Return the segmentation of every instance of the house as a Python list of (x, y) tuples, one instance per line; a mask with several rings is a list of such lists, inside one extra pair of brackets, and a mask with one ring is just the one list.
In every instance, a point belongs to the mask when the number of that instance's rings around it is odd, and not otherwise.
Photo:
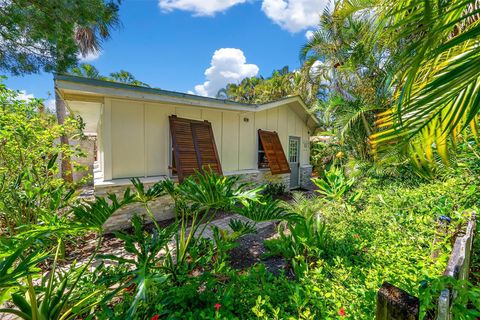
[[(70, 112), (81, 116), (85, 124), (84, 132), (97, 137), (96, 146), (98, 169), (94, 183), (95, 194), (100, 195), (110, 192), (120, 193), (130, 184), (129, 179), (138, 176), (147, 186), (167, 177), (181, 181), (196, 170), (208, 167), (222, 175), (242, 175), (242, 179), (259, 182), (266, 181), (282, 183), (289, 189), (304, 187), (309, 183), (312, 168), (309, 162), (309, 139), (318, 125), (317, 120), (310, 114), (301, 98), (295, 96), (263, 104), (247, 104), (163, 90), (66, 75), (55, 75), (55, 89), (65, 102)], [(167, 217), (168, 203), (158, 203), (159, 219)], [(121, 225), (129, 222), (126, 215), (113, 221), (111, 225)]]

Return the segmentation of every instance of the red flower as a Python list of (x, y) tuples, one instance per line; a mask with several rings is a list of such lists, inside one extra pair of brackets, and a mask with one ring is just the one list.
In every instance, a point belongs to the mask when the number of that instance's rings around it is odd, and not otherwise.
[(151, 317), (151, 320), (158, 320), (160, 316), (159, 315), (155, 315)]
[(339, 309), (338, 313), (341, 317), (345, 317), (346, 315), (345, 309), (343, 307)]
[(221, 306), (221, 304), (220, 303), (216, 303), (214, 306), (215, 310), (218, 312)]
[(357, 238), (358, 240), (359, 236), (358, 234), (354, 234), (353, 236), (356, 240)]

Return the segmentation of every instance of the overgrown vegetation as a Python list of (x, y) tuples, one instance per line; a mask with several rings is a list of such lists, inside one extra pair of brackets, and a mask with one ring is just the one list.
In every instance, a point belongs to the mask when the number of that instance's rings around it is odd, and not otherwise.
[[(258, 187), (241, 183), (239, 177), (222, 177), (210, 172), (189, 177), (181, 185), (167, 179), (147, 188), (136, 178), (126, 193), (88, 201), (77, 200), (73, 185), (59, 178), (59, 157), (68, 158), (75, 153), (64, 140), (81, 133), (81, 122), (71, 118), (58, 123), (44, 109), (41, 101), (19, 101), (16, 93), (0, 85), (0, 296), (0, 311), (25, 319), (327, 319), (342, 317), (370, 320), (374, 315), (377, 291), (385, 280), (420, 298), (422, 316), (435, 317), (436, 298), (447, 285), (457, 290), (451, 307), (455, 319), (475, 319), (480, 316), (478, 235), (475, 244), (470, 280), (458, 281), (442, 276), (453, 244), (472, 212), (480, 209), (480, 153), (478, 137), (479, 2), (471, 0), (434, 2), (419, 0), (385, 1), (337, 1), (332, 10), (323, 13), (316, 31), (300, 52), (303, 65), (299, 71), (277, 70), (269, 78), (255, 77), (227, 86), (219, 95), (239, 102), (258, 103), (280, 99), (288, 95), (300, 95), (321, 121), (320, 135), (331, 137), (311, 144), (311, 160), (318, 175), (314, 195), (294, 193), (291, 201), (274, 200), (286, 192), (282, 185), (271, 184)], [(124, 70), (104, 78), (92, 65), (75, 66), (79, 54), (96, 52), (118, 22), (118, 2), (86, 1), (67, 6), (54, 2), (8, 1), (1, 5), (0, 19), (6, 27), (1, 30), (0, 68), (15, 74), (70, 70), (73, 74), (146, 86)], [(276, 235), (265, 243), (265, 260), (274, 257), (283, 262), (280, 273), (271, 273), (263, 261), (239, 271), (232, 266), (231, 251), (244, 235), (256, 232), (257, 222), (276, 221)], [(139, 214), (132, 219), (132, 230), (115, 232), (114, 237), (122, 242), (127, 255), (98, 254), (104, 240), (103, 225), (116, 211), (128, 205), (137, 205)], [(175, 220), (167, 227), (156, 223), (152, 203), (160, 197), (170, 197), (174, 203)], [(68, 248), (87, 235), (95, 240), (95, 246), (81, 262), (65, 260)], [(212, 227), (210, 240), (200, 236), (218, 213), (244, 216), (230, 220), (228, 229)], [(153, 221), (153, 228), (145, 228), (146, 221)]]

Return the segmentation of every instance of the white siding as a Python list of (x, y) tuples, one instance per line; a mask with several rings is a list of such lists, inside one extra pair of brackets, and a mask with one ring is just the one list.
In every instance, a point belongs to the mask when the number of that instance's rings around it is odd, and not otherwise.
[[(175, 114), (180, 117), (198, 120), (208, 120), (212, 124), (216, 145), (224, 172), (257, 169), (258, 129), (276, 131), (279, 135), (284, 151), (288, 153), (288, 140), (289, 136), (301, 137), (301, 164), (309, 164), (309, 138), (308, 129), (298, 115), (287, 105), (276, 108), (258, 112), (248, 112), (216, 110), (191, 106), (173, 106), (159, 103), (113, 99), (106, 98), (99, 137), (105, 139), (100, 144), (105, 166), (105, 178), (121, 178), (140, 176), (149, 176), (168, 175), (171, 158), (170, 149), (171, 145), (168, 116)], [(111, 161), (111, 177), (108, 174), (109, 161)]]
[(138, 177), (145, 175), (145, 143), (144, 138), (145, 134), (144, 129), (144, 107), (143, 103), (130, 101), (112, 100), (111, 118), (112, 158), (112, 170), (113, 178)]

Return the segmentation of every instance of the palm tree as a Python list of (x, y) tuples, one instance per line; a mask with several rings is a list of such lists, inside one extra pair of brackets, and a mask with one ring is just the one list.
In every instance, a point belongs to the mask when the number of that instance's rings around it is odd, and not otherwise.
[(89, 78), (94, 79), (99, 79), (104, 80), (107, 78), (103, 76), (102, 76), (96, 67), (90, 64), (84, 63), (83, 63), (71, 68), (68, 72), (68, 73), (76, 76)]
[[(92, 53), (97, 53), (101, 48), (101, 43), (109, 38), (111, 30), (119, 25), (118, 7), (112, 3), (106, 5), (101, 13), (94, 20), (90, 21), (84, 25), (78, 25), (75, 30), (74, 39), (76, 41), (80, 55), (85, 56)], [(73, 182), (72, 167), (69, 156), (65, 153), (61, 156), (61, 170), (62, 178), (68, 182)], [(66, 113), (66, 108), (65, 103), (59, 95), (57, 90), (55, 90), (56, 112), (58, 124), (62, 125), (65, 123)], [(59, 53), (56, 73), (63, 73), (67, 71), (67, 69), (64, 63), (60, 63), (63, 59), (61, 52), (61, 48), (58, 48)], [(62, 135), (60, 140), (62, 145), (69, 145), (68, 135)]]
[(121, 71), (117, 72), (110, 73), (110, 79), (107, 80), (118, 82), (134, 85), (139, 86), (149, 87), (149, 85), (136, 79), (133, 75), (133, 74), (129, 72), (124, 70), (119, 70)]
[(475, 0), (437, 1), (419, 0), (379, 1), (358, 0), (344, 2), (345, 10), (358, 13), (360, 9), (375, 12), (376, 27), (373, 39), (381, 38), (402, 44), (397, 52), (390, 56), (396, 60), (394, 67), (395, 74), (393, 86), (396, 92), (396, 105), (380, 115), (377, 124), (379, 131), (372, 136), (372, 147), (378, 154), (390, 150), (392, 145), (399, 145), (409, 153), (413, 155), (412, 159), (419, 168), (429, 169), (436, 159), (436, 153), (444, 163), (448, 164), (450, 160), (449, 151), (456, 143), (461, 134), (472, 134), (478, 137), (478, 126), (480, 106), (480, 49), (478, 39), (480, 32), (480, 2)]
[(333, 123), (333, 127), (338, 135), (341, 142), (350, 147), (354, 156), (364, 160), (370, 159), (370, 148), (368, 139), (372, 132), (375, 112), (387, 108), (390, 92), (383, 90), (388, 74), (382, 61), (385, 49), (376, 47), (372, 42), (366, 44), (360, 41), (371, 31), (371, 25), (368, 20), (358, 18), (352, 15), (343, 15), (340, 7), (337, 3), (332, 11), (325, 9), (318, 27), (313, 36), (302, 48), (300, 52), (300, 57), (304, 64), (302, 68), (303, 77), (316, 84), (320, 88), (325, 88), (326, 99), (318, 105), (319, 111), (325, 118), (324, 123)]

